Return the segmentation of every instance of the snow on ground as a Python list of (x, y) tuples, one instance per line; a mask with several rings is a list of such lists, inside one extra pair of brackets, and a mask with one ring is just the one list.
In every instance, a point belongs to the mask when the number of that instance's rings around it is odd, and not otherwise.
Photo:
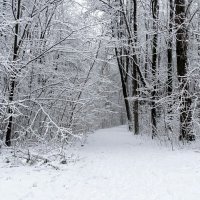
[(0, 199), (5, 200), (148, 200), (198, 200), (200, 197), (200, 153), (190, 150), (179, 150), (173, 151), (169, 148), (157, 145), (152, 142), (142, 140), (142, 138), (133, 137), (130, 133), (128, 133), (125, 126), (101, 130), (89, 136), (88, 140), (84, 147), (79, 147), (79, 154), (80, 160), (74, 164), (70, 164), (63, 170), (57, 170), (49, 168), (21, 167), (7, 167), (6, 163), (0, 163)]

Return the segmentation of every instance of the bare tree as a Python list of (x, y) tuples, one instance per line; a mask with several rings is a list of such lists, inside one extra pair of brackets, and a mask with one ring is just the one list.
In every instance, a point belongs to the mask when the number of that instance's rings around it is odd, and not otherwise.
[(188, 139), (188, 135), (191, 134), (192, 128), (192, 114), (191, 107), (192, 101), (189, 90), (188, 70), (188, 57), (187, 53), (188, 47), (188, 35), (187, 31), (186, 10), (186, 1), (184, 0), (175, 0), (175, 9), (176, 7), (175, 15), (176, 31), (177, 29), (176, 38), (176, 42), (177, 64), (177, 74), (179, 83), (180, 93), (180, 139)]
[(152, 5), (153, 25), (153, 29), (154, 33), (153, 32), (152, 49), (152, 72), (154, 85), (153, 86), (153, 91), (151, 92), (152, 98), (151, 118), (152, 122), (152, 138), (153, 138), (157, 135), (157, 131), (156, 114), (156, 99), (157, 79), (157, 75), (156, 77), (157, 71), (157, 57), (158, 51), (157, 53), (158, 41), (158, 24), (159, 8), (159, 4), (158, 0), (153, 0), (151, 1)]

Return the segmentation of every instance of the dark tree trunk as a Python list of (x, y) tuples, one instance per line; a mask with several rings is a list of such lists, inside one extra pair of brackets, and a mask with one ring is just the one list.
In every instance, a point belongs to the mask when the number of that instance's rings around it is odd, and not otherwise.
[[(131, 122), (131, 118), (130, 107), (127, 97), (128, 99), (128, 95), (127, 88), (125, 80), (123, 71), (122, 67), (122, 63), (120, 62), (119, 55), (117, 48), (115, 48), (115, 53), (117, 57), (117, 59), (120, 75), (121, 81), (123, 94), (124, 100), (125, 105), (126, 109), (127, 118), (129, 123)], [(130, 127), (129, 128), (130, 130)]]
[(149, 46), (148, 42), (149, 38), (149, 34), (147, 32), (146, 37), (146, 46), (145, 59), (145, 78), (148, 78), (148, 55), (149, 57), (148, 52)]
[[(172, 95), (173, 89), (173, 76), (172, 78), (173, 72), (172, 62), (173, 60), (173, 54), (172, 50), (173, 46), (173, 38), (172, 34), (173, 30), (174, 10), (174, 4), (173, 0), (170, 0), (169, 5), (170, 12), (169, 21), (169, 31), (168, 48), (167, 52), (168, 62), (168, 72), (167, 89), (167, 95), (170, 97)], [(167, 111), (168, 115), (168, 119), (167, 126), (168, 130), (172, 131), (171, 125), (170, 122), (172, 119), (172, 102), (171, 98), (169, 98), (168, 109)]]
[[(137, 66), (139, 64), (135, 62), (137, 62), (137, 58), (136, 51), (133, 56), (133, 97), (137, 98), (138, 93), (137, 88), (138, 90), (138, 79)], [(133, 107), (134, 121), (134, 134), (138, 135), (139, 133), (139, 106), (138, 101), (136, 98), (133, 103)], [(137, 44), (137, 30), (138, 32), (137, 23), (137, 1), (135, 0), (133, 0), (133, 17), (134, 35), (134, 39), (135, 47)]]
[[(15, 65), (16, 59), (17, 61), (18, 53), (18, 40), (19, 28), (19, 24), (18, 20), (20, 19), (21, 1), (22, 0), (18, 0), (17, 3), (17, 9), (15, 19), (16, 17), (16, 22), (14, 32), (15, 36), (14, 37), (13, 56), (13, 65)], [(6, 139), (5, 143), (7, 146), (11, 146), (11, 135), (12, 131), (13, 117), (13, 110), (11, 106), (9, 106), (8, 111), (9, 116), (8, 121), (8, 123), (6, 133)], [(15, 83), (16, 75), (17, 73), (15, 68), (13, 66), (13, 71), (11, 75), (10, 81), (9, 96), (9, 103), (12, 103), (14, 98)]]
[(155, 81), (153, 87), (153, 91), (151, 92), (152, 100), (151, 116), (152, 128), (152, 138), (153, 138), (157, 135), (157, 131), (156, 114), (156, 95), (157, 83), (156, 79), (157, 67), (157, 55), (158, 39), (158, 35), (157, 31), (158, 27), (157, 25), (158, 17), (159, 7), (158, 0), (153, 0), (152, 3), (152, 7), (153, 23), (154, 35), (153, 33), (152, 51), (152, 69), (153, 81)]
[(188, 36), (186, 27), (185, 23), (186, 13), (186, 1), (184, 0), (175, 0), (176, 11), (175, 12), (175, 20), (177, 32), (176, 35), (176, 42), (177, 64), (177, 74), (179, 83), (180, 91), (181, 91), (180, 102), (181, 109), (180, 110), (180, 139), (183, 140), (185, 139), (188, 140), (190, 134), (192, 129), (192, 114), (191, 107), (192, 101), (190, 96), (189, 95), (189, 84), (187, 80), (187, 73), (188, 69), (187, 56)]
[[(130, 131), (132, 128), (132, 119), (130, 105), (128, 99), (129, 96), (128, 91), (129, 87), (128, 82), (128, 76), (129, 64), (130, 60), (128, 56), (129, 52), (129, 50), (128, 48), (124, 49), (123, 47), (115, 47), (115, 53), (120, 74), (121, 81), (122, 87), (123, 96), (125, 105), (127, 118)], [(120, 40), (125, 32), (127, 32), (123, 29), (124, 21), (124, 15), (121, 13), (117, 13), (115, 17), (115, 23), (113, 20), (112, 25), (112, 32), (113, 37), (117, 37)], [(121, 55), (124, 53), (125, 53), (125, 58)], [(117, 28), (117, 30), (115, 33), (115, 28)]]
[(173, 40), (172, 35), (173, 28), (174, 8), (173, 0), (170, 0), (170, 11), (169, 28), (169, 32), (168, 49), (167, 53), (168, 57), (168, 77), (167, 92), (169, 96), (172, 94), (173, 85), (172, 78), (172, 71), (173, 73), (172, 64), (173, 53), (172, 50), (172, 44)]

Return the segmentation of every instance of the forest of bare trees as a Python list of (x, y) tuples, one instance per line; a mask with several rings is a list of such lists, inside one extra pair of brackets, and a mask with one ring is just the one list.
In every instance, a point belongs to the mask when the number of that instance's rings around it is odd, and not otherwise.
[(163, 200), (198, 200), (200, 196), (200, 63), (200, 0), (0, 0), (0, 197), (4, 200)]
[(154, 0), (143, 1), (129, 0), (112, 0), (114, 1), (99, 0), (98, 3), (92, 2), (96, 5), (96, 9), (103, 13), (104, 18), (109, 28), (112, 46), (115, 50), (115, 54), (120, 73), (128, 120), (130, 129), (136, 134), (139, 134), (151, 131), (152, 138), (157, 137), (164, 137), (170, 139), (178, 139), (182, 141), (193, 141), (198, 136), (199, 128), (199, 51), (199, 35), (199, 24), (200, 2), (197, 0), (168, 0), (164, 1)]
[(51, 142), (58, 143), (63, 145), (71, 142), (75, 138), (79, 139), (86, 133), (90, 132), (98, 128), (108, 127), (125, 123), (124, 113), (120, 105), (122, 105), (122, 95), (120, 91), (120, 81), (118, 81), (118, 71), (107, 62), (108, 58), (104, 43), (101, 38), (104, 33), (104, 28), (99, 26), (94, 16), (90, 16), (85, 13), (79, 3), (71, 0), (1, 0), (0, 5), (0, 73), (0, 142), (8, 146), (26, 144), (28, 145), (36, 142), (40, 144)]
[(200, 0), (91, 0), (85, 1), (63, 0), (0, 0), (0, 141), (7, 146), (24, 144), (56, 142), (64, 144), (70, 143), (74, 138), (80, 138), (85, 134), (99, 128), (115, 126), (128, 122), (129, 130), (136, 134), (147, 134), (154, 138), (163, 138), (167, 140), (193, 141), (198, 137), (200, 109), (199, 90), (200, 83), (199, 79), (200, 43)]

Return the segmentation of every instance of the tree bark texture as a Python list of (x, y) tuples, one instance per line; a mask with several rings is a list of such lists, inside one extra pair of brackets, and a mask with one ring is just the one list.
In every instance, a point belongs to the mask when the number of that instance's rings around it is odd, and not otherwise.
[(188, 41), (187, 27), (185, 23), (186, 21), (186, 1), (184, 0), (175, 0), (175, 5), (176, 9), (175, 14), (175, 20), (177, 33), (176, 34), (176, 42), (177, 64), (177, 73), (181, 95), (180, 96), (180, 136), (179, 138), (183, 140), (184, 139), (188, 140), (188, 135), (191, 133), (192, 129), (192, 114), (191, 107), (192, 101), (189, 92), (189, 83), (187, 79), (188, 63), (187, 59)]

